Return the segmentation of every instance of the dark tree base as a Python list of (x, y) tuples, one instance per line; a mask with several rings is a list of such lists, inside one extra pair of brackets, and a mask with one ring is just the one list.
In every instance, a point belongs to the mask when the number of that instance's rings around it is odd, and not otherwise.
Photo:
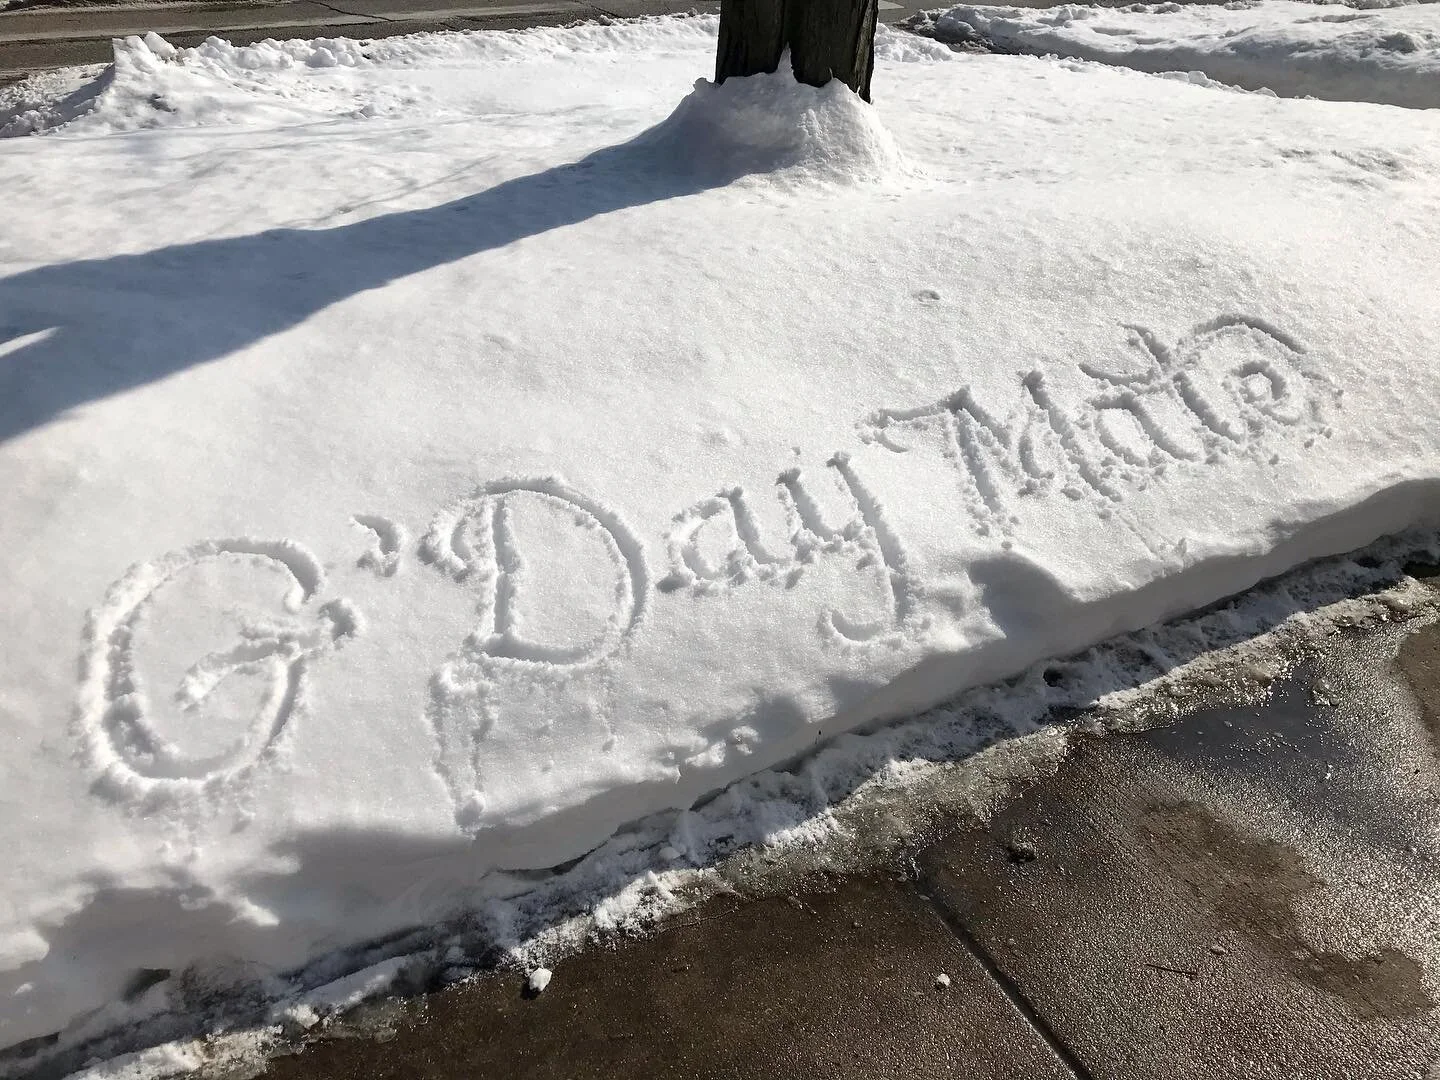
[(818, 88), (834, 78), (842, 81), (865, 100), (869, 102), (878, 9), (877, 0), (722, 0), (715, 81), (776, 71), (787, 47), (790, 52), (795, 79)]

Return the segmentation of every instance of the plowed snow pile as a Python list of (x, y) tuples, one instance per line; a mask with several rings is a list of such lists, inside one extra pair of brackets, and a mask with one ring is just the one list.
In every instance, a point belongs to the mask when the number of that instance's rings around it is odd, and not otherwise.
[(1365, 101), (1417, 108), (1440, 108), (1440, 4), (1375, 3), (1321, 4), (1288, 0), (1232, 0), (1223, 4), (1134, 4), (1114, 9), (1072, 4), (1039, 9), (964, 5), (928, 14), (937, 38), (952, 42), (984, 41), (1004, 51), (1075, 58), (1123, 66), (1150, 73), (1187, 73), (1248, 90), (1340, 101)]
[[(158, 38), (119, 43), (113, 75), (87, 95), (65, 83), (65, 108), (26, 105), (50, 133), (0, 143), (7, 211), (0, 218), (0, 847), (0, 1046), (62, 1033), (12, 1052), (12, 1072), (114, 1028), (204, 1005), (197, 987), (276, 995), (355, 945), (481, 909), (494, 927), (529, 902), (525, 874), (578, 857), (626, 823), (697, 799), (868, 721), (912, 713), (962, 690), (1221, 598), (1304, 561), (1435, 519), (1440, 468), (1440, 113), (1234, 94), (1089, 64), (955, 53), (915, 37), (882, 36), (873, 105), (776, 76), (710, 87), (715, 20), (700, 18), (533, 32), (171, 49)], [(670, 862), (688, 857), (683, 831), (653, 840)]]

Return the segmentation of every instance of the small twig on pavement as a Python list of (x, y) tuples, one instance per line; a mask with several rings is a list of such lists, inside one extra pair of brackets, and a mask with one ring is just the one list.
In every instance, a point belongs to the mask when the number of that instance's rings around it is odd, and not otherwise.
[(1156, 970), (1179, 975), (1191, 980), (1195, 980), (1199, 978), (1200, 973), (1196, 970), (1176, 968), (1160, 964), (1147, 962), (1144, 966)]

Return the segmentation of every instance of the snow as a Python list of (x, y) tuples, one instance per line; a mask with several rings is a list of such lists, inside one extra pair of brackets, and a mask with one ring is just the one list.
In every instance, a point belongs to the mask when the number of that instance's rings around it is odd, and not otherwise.
[[(1236, 94), (1073, 61), (958, 54), (913, 36), (881, 37), (873, 111), (844, 94), (765, 77), (709, 88), (716, 21), (697, 17), (530, 32), (167, 49), (137, 38), (117, 44), (115, 70), (63, 127), (2, 144), (9, 211), (0, 222), (0, 733), (0, 842), (8, 854), (0, 912), (0, 1047), (60, 1032), (5, 1059), (9, 1069), (199, 1006), (193, 991), (289, 1000), (294, 1025), (390, 984), (392, 957), (468, 912), (506, 949), (574, 911), (578, 895), (596, 928), (624, 926), (732, 836), (803, 844), (832, 827), (821, 799), (884, 769), (900, 735), (835, 741), (803, 776), (764, 771), (837, 737), (1225, 597), (1299, 563), (1437, 519), (1439, 113)], [(978, 747), (996, 715), (1037, 718), (1062, 692), (1034, 674), (903, 737)], [(1066, 693), (1095, 694), (1081, 663), (1065, 662)], [(1211, 643), (1242, 625), (1224, 612), (1208, 623)]]
[(97, 95), (109, 82), (110, 65), (91, 65), (41, 72), (23, 80), (0, 87), (0, 138), (28, 135), (62, 125), (93, 109)]
[(869, 106), (837, 80), (817, 90), (784, 78), (732, 79), (718, 86), (702, 78), (669, 118), (643, 137), (639, 144), (669, 160), (672, 166), (709, 182), (724, 183), (750, 175), (767, 175), (773, 180), (827, 180), (839, 183), (877, 181), (900, 175), (905, 169), (890, 135)]
[(409, 964), (408, 957), (391, 957), (317, 988), (286, 1003), (286, 1012), (298, 1015), (303, 1026), (310, 1026), (319, 1011), (336, 1012), (342, 1011), (389, 989)]
[(1124, 66), (1151, 73), (1191, 73), (1248, 90), (1265, 90), (1284, 96), (1372, 102), (1419, 108), (1440, 107), (1440, 3), (1369, 7), (1308, 3), (1295, 0), (1232, 0), (1224, 5), (1161, 3), (1108, 8), (1080, 5), (1033, 8), (964, 5), (929, 14), (938, 39), (955, 42), (982, 40), (1005, 51), (1055, 55)]
[(553, 973), (549, 968), (539, 967), (531, 972), (527, 981), (529, 992), (537, 995), (544, 992), (553, 978)]

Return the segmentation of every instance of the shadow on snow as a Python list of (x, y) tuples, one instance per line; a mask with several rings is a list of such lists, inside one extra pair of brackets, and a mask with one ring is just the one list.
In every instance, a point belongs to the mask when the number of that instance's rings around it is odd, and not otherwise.
[(144, 253), (45, 266), (0, 280), (0, 442), (7, 441), (81, 406), (225, 356), (294, 326), (330, 305), (410, 275), (613, 212), (697, 193), (738, 180), (739, 171), (687, 170), (660, 138), (665, 122), (625, 143), (600, 149), (581, 160), (520, 177), (437, 207), (393, 213), (327, 229), (276, 228), (252, 235), (179, 244)]

